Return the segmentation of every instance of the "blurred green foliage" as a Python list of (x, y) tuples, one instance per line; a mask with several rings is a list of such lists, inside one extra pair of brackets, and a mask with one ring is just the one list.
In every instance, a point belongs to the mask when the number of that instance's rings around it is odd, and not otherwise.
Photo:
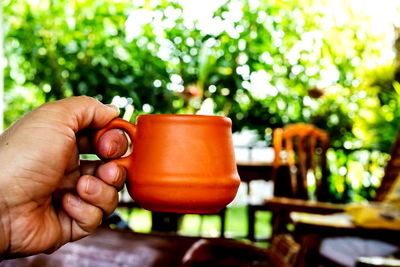
[[(396, 134), (400, 117), (400, 84), (395, 80), (396, 64), (392, 26), (382, 33), (371, 30), (374, 22), (371, 18), (355, 11), (346, 1), (290, 0), (251, 0), (227, 1), (205, 18), (196, 16), (196, 5), (187, 17), (184, 5), (175, 1), (145, 1), (136, 6), (129, 0), (110, 1), (106, 0), (3, 0), (6, 27), (5, 48), (7, 63), (5, 74), (6, 125), (10, 124), (24, 113), (46, 101), (77, 95), (89, 95), (109, 104), (117, 96), (135, 107), (135, 115), (142, 113), (195, 113), (209, 105), (214, 113), (231, 117), (235, 131), (245, 128), (257, 130), (261, 139), (270, 140), (272, 129), (293, 122), (309, 122), (329, 131), (333, 148), (350, 150), (362, 148), (388, 152)], [(341, 2), (340, 14), (331, 8), (332, 2)], [(340, 152), (331, 157), (333, 165), (340, 161)], [(337, 192), (343, 193), (345, 188), (336, 188)], [(204, 24), (203, 19), (208, 19), (208, 27)]]

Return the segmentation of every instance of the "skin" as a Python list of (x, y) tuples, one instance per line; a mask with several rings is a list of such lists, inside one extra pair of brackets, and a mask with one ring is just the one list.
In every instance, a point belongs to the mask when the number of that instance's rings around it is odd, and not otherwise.
[(79, 160), (79, 153), (92, 153), (96, 151), (101, 158), (115, 158), (125, 154), (127, 147), (127, 141), (122, 131), (114, 129), (104, 133), (94, 150), (90, 135), (95, 130), (103, 127), (119, 114), (117, 108), (105, 105), (92, 98), (86, 97), (71, 97), (63, 100), (47, 103), (21, 118), (0, 136), (0, 260), (45, 252), (50, 253), (68, 242), (75, 241), (93, 233), (104, 217), (115, 209), (118, 202), (118, 190), (123, 186), (126, 176), (126, 170), (112, 162), (88, 161)]

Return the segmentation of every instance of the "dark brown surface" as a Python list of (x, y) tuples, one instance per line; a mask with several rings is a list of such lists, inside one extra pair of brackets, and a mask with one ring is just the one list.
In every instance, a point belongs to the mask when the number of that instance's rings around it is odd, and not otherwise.
[(36, 256), (1, 262), (0, 266), (100, 266), (165, 266), (159, 264), (167, 264), (171, 266), (177, 266), (185, 253), (196, 240), (185, 238), (173, 237), (163, 238), (162, 236), (148, 235), (99, 229), (96, 233), (81, 240), (64, 245), (62, 248), (50, 255), (41, 254)]
[(71, 243), (65, 245), (57, 251), (50, 255), (42, 254), (25, 258), (4, 261), (0, 263), (0, 267), (17, 266), (97, 266), (129, 266), (133, 267), (164, 266), (270, 266), (267, 254), (267, 250), (233, 240), (216, 238), (203, 238), (187, 237), (167, 235), (140, 234), (127, 231), (119, 231), (102, 228), (92, 235), (81, 240)]

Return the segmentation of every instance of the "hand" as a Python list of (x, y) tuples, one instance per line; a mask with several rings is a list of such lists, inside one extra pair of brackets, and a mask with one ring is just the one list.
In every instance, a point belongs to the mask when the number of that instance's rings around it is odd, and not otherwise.
[[(0, 136), (0, 258), (11, 258), (45, 252), (51, 252), (68, 242), (77, 240), (93, 232), (101, 222), (104, 215), (110, 214), (116, 207), (118, 200), (117, 190), (123, 186), (126, 176), (125, 169), (111, 162), (104, 164), (79, 160), (79, 153), (93, 153), (89, 131), (103, 127), (111, 120), (119, 115), (115, 107), (105, 105), (92, 98), (86, 97), (74, 97), (58, 101), (47, 103), (23, 117)], [(127, 141), (122, 131), (113, 129), (107, 132), (102, 136), (96, 149), (102, 158), (114, 158), (123, 155), (127, 148)]]

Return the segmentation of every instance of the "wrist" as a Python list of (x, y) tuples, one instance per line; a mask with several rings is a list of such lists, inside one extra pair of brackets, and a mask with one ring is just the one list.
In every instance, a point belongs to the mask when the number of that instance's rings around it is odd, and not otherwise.
[(0, 197), (0, 261), (6, 258), (7, 258), (9, 250), (10, 244), (10, 222), (8, 208), (7, 204), (4, 201), (2, 202)]

